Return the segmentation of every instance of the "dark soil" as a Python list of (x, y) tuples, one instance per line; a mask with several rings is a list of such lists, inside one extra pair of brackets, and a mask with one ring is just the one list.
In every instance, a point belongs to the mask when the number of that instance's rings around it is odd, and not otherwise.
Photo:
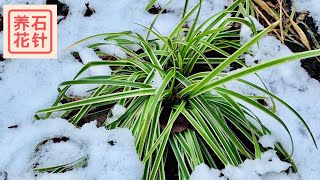
[[(160, 6), (157, 6), (153, 5), (148, 11), (149, 13), (154, 14), (159, 14), (162, 9)], [(168, 12), (165, 8), (162, 13), (163, 14), (168, 13)]]
[(0, 13), (0, 32), (4, 31), (3, 30), (3, 17)]
[(46, 3), (46, 4), (51, 5), (57, 5), (57, 15), (64, 16), (66, 17), (68, 15), (69, 11), (69, 6), (66, 5), (66, 4), (59, 2), (61, 1), (53, 0), (47, 0)]
[[(3, 30), (3, 17), (0, 13), (0, 32), (4, 31)], [(4, 59), (2, 54), (0, 54), (0, 61), (4, 61), (6, 59)], [(2, 43), (1, 41), (0, 43)]]
[(113, 146), (118, 142), (114, 141), (108, 141), (108, 143), (112, 146)]
[[(320, 35), (318, 32), (319, 29), (314, 20), (309, 14), (309, 12), (296, 12), (294, 20), (297, 21), (299, 26), (305, 33), (311, 46), (315, 49), (319, 48), (320, 39)], [(301, 60), (301, 65), (308, 73), (310, 77), (320, 81), (320, 57), (316, 57), (314, 58), (310, 58)], [(285, 41), (286, 46), (292, 51), (295, 52), (300, 52), (308, 50), (304, 47), (302, 47), (297, 44), (287, 41)], [(291, 0), (286, 0), (286, 3), (291, 6), (292, 4)], [(291, 14), (291, 11), (287, 12)]]
[[(301, 60), (301, 65), (308, 73), (310, 77), (318, 80), (319, 82), (320, 80), (320, 56), (318, 57)], [(311, 46), (316, 48), (317, 45), (316, 44), (320, 42), (320, 36), (318, 32), (318, 26), (316, 26), (316, 24), (314, 20), (311, 16), (307, 16), (304, 20), (303, 22), (305, 23), (312, 32), (310, 32), (314, 34), (306, 33), (306, 34)], [(298, 48), (288, 44), (287, 42), (286, 44), (292, 51), (296, 52), (300, 52)], [(307, 28), (303, 25), (302, 24), (298, 24), (304, 32), (307, 32)], [(316, 41), (315, 43), (313, 39), (317, 40)], [(314, 36), (314, 38), (311, 37)]]
[(89, 2), (87, 3), (85, 3), (86, 9), (87, 7), (85, 14), (84, 15), (85, 17), (89, 17), (95, 13), (95, 11), (92, 7), (91, 9)]
[(48, 5), (57, 5), (57, 15), (59, 16), (63, 16), (63, 18), (59, 19), (58, 20), (57, 24), (59, 24), (62, 20), (66, 19), (66, 18), (69, 13), (69, 6), (66, 4), (59, 2), (61, 1), (53, 0), (47, 0), (46, 3)]
[(46, 4), (51, 5), (57, 4), (57, 0), (47, 0), (46, 3)]
[(302, 60), (301, 63), (302, 63), (301, 66), (308, 72), (309, 76), (320, 81), (320, 65), (319, 61), (318, 61), (313, 58), (309, 58), (309, 59)]
[(18, 128), (18, 125), (11, 125), (13, 126), (9, 126), (8, 129), (13, 129)]
[(171, 180), (177, 180), (179, 179), (178, 170), (179, 170), (178, 163), (175, 156), (173, 151), (171, 147), (168, 144), (167, 146), (168, 150), (167, 157), (165, 165), (165, 173), (166, 179)]
[(83, 64), (83, 62), (78, 52), (72, 52), (71, 55), (72, 53), (73, 57), (81, 63)]
[[(42, 146), (46, 144), (51, 141), (54, 143), (66, 142), (70, 140), (70, 138), (69, 137), (61, 136), (63, 137), (58, 137), (47, 139), (43, 141), (38, 145), (41, 146)], [(36, 153), (38, 150), (40, 149), (36, 149)]]
[[(167, 125), (168, 121), (170, 117), (170, 114), (174, 105), (177, 104), (179, 104), (181, 101), (181, 97), (178, 96), (178, 92), (175, 92), (173, 96), (168, 100), (165, 100), (163, 104), (162, 105), (163, 110), (161, 111), (160, 118), (160, 127), (162, 131)], [(171, 131), (173, 133), (179, 133), (184, 131), (187, 129), (194, 130), (193, 126), (190, 124), (186, 117), (181, 114), (180, 114), (174, 123), (172, 128)]]

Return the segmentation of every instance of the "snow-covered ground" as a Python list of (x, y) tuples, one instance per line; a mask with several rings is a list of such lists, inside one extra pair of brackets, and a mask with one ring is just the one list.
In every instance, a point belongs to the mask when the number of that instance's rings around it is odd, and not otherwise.
[[(141, 178), (143, 170), (143, 165), (140, 161), (136, 153), (134, 145), (134, 140), (129, 129), (116, 129), (108, 132), (105, 128), (97, 128), (94, 122), (85, 125), (80, 129), (74, 127), (73, 125), (62, 119), (50, 119), (45, 121), (37, 121), (29, 125), (23, 124), (15, 129), (6, 129), (2, 128), (1, 132), (0, 169), (8, 174), (8, 179), (35, 179), (34, 174), (31, 168), (35, 164), (37, 164), (37, 168), (42, 167), (49, 167), (69, 163), (82, 158), (88, 157), (88, 164), (86, 167), (67, 172), (63, 174), (39, 174), (38, 179), (84, 179), (137, 179)], [(70, 139), (65, 142), (55, 143), (49, 139), (62, 137), (66, 137)], [(39, 150), (35, 150), (37, 145), (48, 139), (50, 141), (41, 146)]]
[(262, 154), (261, 159), (251, 160), (247, 160), (238, 167), (228, 166), (221, 171), (215, 169), (211, 169), (204, 164), (197, 166), (195, 170), (191, 175), (190, 180), (225, 180), (229, 179), (234, 180), (244, 180), (248, 179), (259, 180), (295, 180), (300, 178), (297, 174), (291, 172), (287, 173), (283, 172), (290, 167), (290, 164), (281, 161), (276, 154), (275, 150), (269, 150)]
[[(52, 119), (44, 121), (34, 121), (33, 116), (36, 111), (52, 104), (57, 94), (56, 88), (60, 82), (72, 79), (77, 72), (83, 65), (67, 52), (62, 51), (74, 42), (91, 35), (108, 32), (114, 32), (130, 30), (145, 34), (145, 30), (134, 23), (149, 25), (155, 16), (143, 10), (149, 0), (111, 0), (107, 1), (99, 0), (61, 0), (70, 7), (70, 12), (66, 19), (61, 21), (58, 25), (58, 59), (11, 59), (0, 63), (0, 180), (7, 175), (9, 180), (14, 179), (141, 179), (143, 167), (134, 148), (134, 139), (127, 129), (106, 130), (102, 128), (96, 128), (94, 123), (86, 124), (80, 130), (60, 119)], [(317, 142), (320, 143), (320, 100), (320, 82), (310, 78), (297, 61), (259, 73), (269, 89), (294, 107), (306, 120), (315, 136)], [(301, 178), (308, 180), (318, 179), (320, 175), (320, 151), (315, 148), (310, 137), (299, 120), (284, 107), (277, 105), (277, 114), (283, 118), (292, 134), (295, 144), (293, 159), (298, 167)], [(228, 167), (222, 171), (224, 177), (235, 179), (243, 177), (254, 179), (300, 179), (296, 174), (278, 173), (288, 168), (288, 164), (279, 160), (272, 150), (265, 152), (261, 160), (255, 160), (247, 161), (238, 168), (234, 167)], [(254, 56), (246, 56), (246, 63), (250, 65), (277, 57), (290, 54), (290, 50), (273, 37), (265, 37), (260, 42), (260, 49), (253, 48)], [(60, 174), (40, 174), (35, 178), (31, 169), (36, 160), (42, 166), (61, 164), (76, 160), (84, 156), (89, 156), (87, 167)], [(174, 0), (168, 7), (171, 13), (161, 15), (154, 27), (163, 34), (168, 34), (179, 21), (184, 2), (180, 0)], [(261, 144), (272, 146), (272, 141), (280, 141), (289, 151), (291, 147), (289, 137), (280, 125), (261, 113), (261, 117), (267, 127), (272, 130), (274, 138), (261, 140)], [(200, 18), (201, 22), (211, 15), (224, 9), (231, 2), (228, 0), (205, 0)], [(309, 10), (320, 25), (320, 17), (318, 0), (307, 1), (297, 0), (297, 10)], [(221, 172), (210, 170), (206, 165), (201, 164), (192, 175), (192, 179), (218, 179)], [(47, 139), (64, 136), (70, 138), (69, 141), (57, 143), (48, 143), (34, 155), (36, 145)], [(0, 2), (1, 7), (4, 4), (45, 4), (45, 0), (5, 0)], [(233, 82), (229, 87), (244, 93), (254, 93), (250, 89)], [(88, 1), (97, 12), (88, 18), (83, 16), (86, 9), (85, 5)], [(124, 55), (112, 46), (102, 48), (120, 56)], [(88, 74), (110, 73), (110, 69), (99, 69)], [(83, 56), (92, 56), (88, 50), (80, 47)], [(86, 90), (80, 87), (71, 91), (70, 93), (82, 93)], [(253, 75), (246, 78), (258, 84), (259, 82)], [(158, 2), (164, 7), (167, 1), (162, 0)], [(199, 1), (191, 0), (190, 7)], [(116, 141), (115, 145), (110, 145), (108, 141)], [(7, 128), (18, 124), (17, 128)], [(2, 32), (0, 32), (0, 41), (2, 41)], [(119, 115), (115, 112), (111, 113), (115, 116)]]

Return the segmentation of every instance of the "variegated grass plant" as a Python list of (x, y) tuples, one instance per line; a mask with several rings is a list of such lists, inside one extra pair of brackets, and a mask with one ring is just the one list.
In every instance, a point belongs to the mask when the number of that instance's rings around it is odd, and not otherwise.
[[(168, 152), (172, 150), (178, 163), (178, 173), (180, 179), (187, 179), (196, 166), (202, 163), (206, 163), (214, 168), (229, 165), (237, 166), (247, 159), (260, 158), (263, 149), (258, 143), (257, 139), (263, 135), (272, 133), (261, 122), (258, 117), (245, 106), (243, 102), (251, 105), (269, 115), (287, 131), (293, 144), (291, 134), (283, 120), (275, 112), (275, 108), (271, 109), (258, 103), (256, 99), (267, 98), (280, 102), (299, 118), (313, 138), (312, 133), (303, 119), (292, 107), (265, 88), (244, 80), (243, 77), (274, 66), (293, 61), (320, 55), (320, 50), (307, 51), (268, 61), (248, 68), (239, 57), (245, 53), (250, 53), (249, 48), (255, 44), (264, 36), (279, 24), (278, 22), (272, 24), (261, 32), (257, 32), (252, 22), (239, 17), (229, 17), (228, 14), (236, 9), (243, 0), (238, 0), (226, 10), (209, 18), (204, 22), (197, 25), (201, 3), (191, 9), (188, 13), (184, 11), (182, 20), (169, 36), (163, 36), (153, 28), (153, 22), (150, 28), (145, 27), (149, 33), (145, 38), (134, 32), (124, 32), (99, 34), (82, 40), (74, 44), (75, 45), (93, 38), (102, 37), (107, 41), (116, 41), (118, 46), (126, 53), (128, 57), (89, 63), (83, 67), (73, 80), (64, 82), (59, 85), (59, 95), (52, 107), (38, 111), (36, 118), (49, 118), (53, 112), (63, 111), (62, 117), (69, 117), (73, 113), (69, 121), (75, 125), (84, 117), (95, 113), (95, 108), (118, 103), (126, 107), (126, 112), (119, 118), (111, 124), (105, 124), (106, 129), (112, 129), (118, 127), (125, 127), (131, 130), (135, 138), (135, 145), (139, 156), (145, 165), (143, 179), (166, 179), (165, 165), (171, 163), (167, 159)], [(77, 101), (58, 104), (63, 99), (70, 100), (66, 93), (69, 88), (74, 85), (93, 85), (99, 85), (89, 96)], [(247, 96), (234, 91), (223, 86), (230, 81), (237, 81), (264, 93), (266, 97)], [(252, 28), (255, 35), (250, 41), (242, 46), (239, 41), (239, 30), (232, 30), (230, 25), (234, 22), (244, 24)], [(110, 76), (97, 76), (78, 78), (84, 71), (97, 66), (111, 66), (115, 69)], [(296, 168), (290, 158), (290, 154), (279, 143), (275, 146), (279, 154), (286, 159)], [(242, 64), (242, 68), (236, 71), (223, 72), (233, 61)], [(151, 87), (152, 80), (157, 73), (163, 80), (159, 88)], [(174, 131), (177, 121), (190, 125), (179, 131)], [(192, 25), (187, 28), (183, 28), (192, 14), (196, 14)], [(139, 54), (129, 48), (132, 44), (138, 46), (143, 50)], [(211, 57), (206, 54), (211, 51), (218, 52), (223, 57)], [(205, 67), (209, 70), (198, 72), (198, 67)], [(236, 49), (234, 53), (227, 53), (228, 48)], [(93, 49), (102, 43), (88, 45)], [(156, 38), (150, 40), (151, 35)], [(103, 53), (97, 51), (97, 55)], [(235, 37), (233, 41), (229, 39)]]

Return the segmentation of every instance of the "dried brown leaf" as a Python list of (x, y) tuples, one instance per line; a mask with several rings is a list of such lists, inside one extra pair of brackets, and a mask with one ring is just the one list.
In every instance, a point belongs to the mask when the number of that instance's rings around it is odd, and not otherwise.
[(254, 0), (255, 4), (256, 3), (263, 9), (271, 16), (275, 19), (278, 20), (278, 17), (277, 16), (268, 5), (267, 3), (262, 0)]

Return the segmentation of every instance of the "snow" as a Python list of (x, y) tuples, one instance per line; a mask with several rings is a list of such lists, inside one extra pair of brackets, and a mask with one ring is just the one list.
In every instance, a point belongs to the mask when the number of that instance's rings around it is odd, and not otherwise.
[[(253, 32), (251, 28), (246, 25), (243, 25), (241, 28), (240, 36), (242, 37), (242, 42), (246, 42), (250, 40), (252, 37)], [(243, 18), (251, 24), (253, 23), (253, 24), (256, 28), (257, 31), (263, 30), (264, 28), (258, 21), (257, 19), (251, 16), (247, 16), (249, 17)]]
[(0, 127), (6, 127), (13, 125), (31, 122), (36, 111), (42, 108), (51, 106), (58, 94), (56, 89), (57, 89), (58, 84), (65, 80), (72, 79), (81, 67), (82, 65), (71, 59), (73, 56), (66, 56), (58, 60), (42, 60), (20, 59), (13, 59), (1, 62), (0, 63), (0, 102)]
[[(296, 0), (295, 3), (295, 7), (298, 12), (306, 12), (306, 11), (310, 12), (310, 14), (314, 19), (318, 26), (320, 25), (320, 12), (319, 14), (320, 5), (318, 0)], [(320, 33), (320, 28), (319, 31)]]
[[(59, 83), (72, 79), (82, 66), (91, 61), (102, 61), (91, 49), (87, 48), (84, 43), (74, 48), (63, 51), (66, 47), (83, 38), (101, 33), (132, 30), (145, 35), (147, 30), (135, 23), (150, 25), (155, 15), (148, 13), (144, 9), (149, 0), (111, 0), (107, 2), (100, 0), (90, 1), (90, 6), (97, 12), (88, 18), (83, 16), (86, 9), (85, 4), (89, 0), (61, 0), (71, 8), (67, 18), (58, 23), (58, 59), (11, 59), (0, 63), (0, 148), (0, 179), (4, 179), (7, 173), (9, 179), (64, 179), (140, 179), (143, 172), (143, 166), (138, 157), (134, 145), (134, 139), (127, 129), (106, 130), (102, 128), (97, 128), (94, 123), (85, 124), (82, 128), (76, 128), (63, 119), (52, 119), (44, 121), (34, 121), (33, 116), (37, 110), (50, 106), (54, 101), (57, 95), (56, 89)], [(299, 61), (263, 71), (259, 74), (269, 89), (291, 105), (304, 117), (315, 136), (317, 142), (320, 143), (320, 112), (320, 85), (318, 81), (310, 78), (301, 66)], [(199, 165), (192, 174), (191, 179), (223, 179), (227, 177), (233, 179), (249, 178), (254, 179), (299, 179), (298, 174), (282, 172), (289, 167), (288, 163), (280, 161), (272, 149), (263, 154), (261, 160), (246, 160), (239, 168), (230, 166), (221, 171), (211, 169), (204, 164)], [(306, 130), (296, 117), (284, 107), (277, 103), (277, 114), (284, 120), (292, 134), (295, 146), (295, 150), (292, 158), (296, 164), (302, 179), (310, 180), (317, 179), (320, 175), (320, 151), (315, 148), (311, 139)], [(292, 53), (289, 49), (273, 37), (266, 36), (252, 50), (255, 56), (245, 55), (245, 61), (249, 66)], [(160, 16), (154, 27), (163, 35), (168, 35), (178, 23), (181, 17), (184, 1), (174, 0), (168, 7), (169, 12)], [(37, 160), (40, 166), (63, 164), (77, 159), (83, 156), (88, 156), (88, 166), (63, 173), (51, 174), (41, 173), (35, 178), (30, 166)], [(272, 147), (275, 141), (280, 141), (289, 151), (291, 148), (289, 138), (285, 131), (274, 121), (267, 116), (255, 110), (266, 126), (273, 132), (272, 136), (263, 136), (259, 142), (266, 147)], [(220, 11), (232, 1), (226, 0), (205, 0), (199, 21), (203, 21), (208, 17)], [(318, 0), (296, 0), (298, 11), (309, 10), (319, 25), (320, 21), (319, 5)], [(98, 47), (102, 52), (122, 58), (126, 58), (126, 54), (114, 45), (114, 41)], [(38, 152), (34, 154), (35, 146), (46, 139), (63, 136), (70, 137), (69, 141), (57, 143), (48, 142)], [(104, 66), (91, 68), (82, 76), (99, 75), (111, 75), (111, 69)], [(235, 82), (228, 85), (231, 89), (247, 94), (264, 95), (240, 84)], [(1, 7), (4, 4), (44, 4), (46, 0), (6, 0), (0, 2)], [(88, 90), (94, 87), (83, 86), (72, 88), (68, 94), (84, 96), (88, 94)], [(118, 103), (112, 110), (112, 116), (108, 120), (114, 120), (118, 118), (127, 110)], [(241, 33), (243, 42), (248, 41), (245, 37), (250, 37), (252, 32), (244, 26)], [(162, 80), (159, 74), (155, 74), (152, 86), (156, 88), (161, 84)], [(83, 65), (69, 53), (73, 51), (79, 51)], [(245, 78), (260, 86), (260, 80), (253, 76), (249, 76)], [(156, 3), (163, 7), (168, 0), (160, 0)], [(190, 0), (189, 9), (196, 4), (198, 0)], [(116, 145), (112, 146), (107, 141), (116, 141)], [(7, 129), (13, 125), (19, 125), (14, 129)], [(101, 42), (101, 39), (93, 39), (92, 42)], [(4, 48), (0, 43), (0, 54)], [(0, 31), (0, 42), (3, 37)], [(256, 20), (253, 20), (258, 28)], [(219, 177), (223, 173), (224, 177)]]
[[(71, 87), (70, 88), (67, 93), (73, 96), (84, 97), (91, 94), (90, 90), (91, 90), (100, 86), (98, 85), (75, 85)], [(87, 64), (90, 62), (98, 61), (102, 61), (102, 59), (97, 55), (93, 49), (85, 47), (81, 48), (77, 48), (79, 49), (79, 55), (83, 63), (83, 64)], [(104, 76), (111, 75), (112, 70), (111, 69), (109, 66), (93, 66), (95, 67), (90, 67), (85, 73), (80, 76), (80, 77), (97, 76)]]
[(211, 168), (211, 170), (207, 165), (203, 163), (199, 165), (198, 165), (192, 173), (190, 177), (190, 180), (213, 180), (220, 179), (221, 172), (219, 170)]
[[(93, 49), (89, 48), (85, 48), (79, 51), (79, 55), (83, 63), (86, 64), (90, 62), (97, 61), (102, 61), (102, 59), (98, 57), (98, 56)], [(106, 66), (97, 66), (89, 69), (90, 74), (88, 74), (92, 76), (107, 75), (111, 75), (111, 71), (112, 71), (110, 67)]]
[(112, 109), (111, 111), (112, 115), (112, 116), (107, 118), (107, 122), (110, 123), (114, 122), (115, 121), (120, 117), (126, 112), (126, 108), (123, 106), (119, 104), (116, 104)]
[(269, 148), (274, 148), (274, 144), (276, 143), (276, 138), (274, 136), (270, 135), (265, 135), (261, 137), (260, 137), (259, 142), (264, 148), (271, 147)]
[(290, 172), (289, 174), (282, 172), (286, 170), (290, 167), (290, 164), (286, 162), (281, 161), (276, 154), (275, 150), (268, 150), (261, 155), (261, 159), (249, 160), (245, 160), (239, 167), (235, 167), (230, 165), (226, 166), (226, 168), (220, 171), (216, 169), (210, 169), (207, 165), (203, 164), (198, 165), (195, 170), (191, 175), (190, 180), (218, 180), (222, 179), (226, 180), (228, 179), (237, 180), (252, 179), (256, 180), (279, 179), (288, 179), (295, 180), (300, 179), (298, 175)]
[[(55, 177), (59, 176), (64, 178), (73, 179), (77, 179), (74, 177), (82, 177), (82, 179), (140, 179), (143, 171), (143, 166), (139, 159), (134, 146), (134, 139), (128, 129), (123, 129), (107, 130), (104, 128), (97, 128), (95, 122), (87, 123), (80, 129), (75, 127), (66, 121), (58, 118), (44, 121), (35, 121), (28, 125), (22, 125), (15, 129), (1, 128), (1, 134), (11, 134), (11, 136), (2, 136), (0, 145), (7, 148), (1, 148), (0, 152), (2, 155), (0, 158), (0, 169), (8, 173), (8, 179), (34, 179), (33, 173), (29, 166), (38, 162), (38, 167), (42, 167), (59, 165), (71, 162), (83, 157), (88, 157), (88, 165), (83, 168), (79, 168), (64, 174), (52, 175), (45, 173), (39, 173), (40, 177), (50, 176)], [(66, 137), (70, 139), (65, 142), (55, 143), (48, 141), (35, 152), (36, 146), (43, 141), (59, 137)], [(114, 145), (109, 144), (108, 141), (113, 141)]]
[(153, 78), (152, 77), (151, 86), (154, 88), (160, 88), (161, 84), (162, 86), (163, 80), (159, 73), (157, 72), (159, 71), (156, 71)]
[(125, 59), (127, 57), (126, 53), (121, 50), (117, 45), (116, 47), (117, 43), (113, 41), (108, 41), (106, 45), (104, 45), (98, 46), (99, 50), (104, 53), (114, 56), (118, 56), (120, 58)]
[[(83, 149), (78, 143), (74, 142), (66, 142), (54, 143), (51, 139), (49, 142), (40, 147), (39, 151), (35, 153), (35, 157), (33, 159), (33, 164), (38, 163), (37, 167), (47, 167), (56, 166), (69, 163), (86, 156), (86, 155), (83, 150)], [(58, 154), (59, 158), (55, 158)]]

